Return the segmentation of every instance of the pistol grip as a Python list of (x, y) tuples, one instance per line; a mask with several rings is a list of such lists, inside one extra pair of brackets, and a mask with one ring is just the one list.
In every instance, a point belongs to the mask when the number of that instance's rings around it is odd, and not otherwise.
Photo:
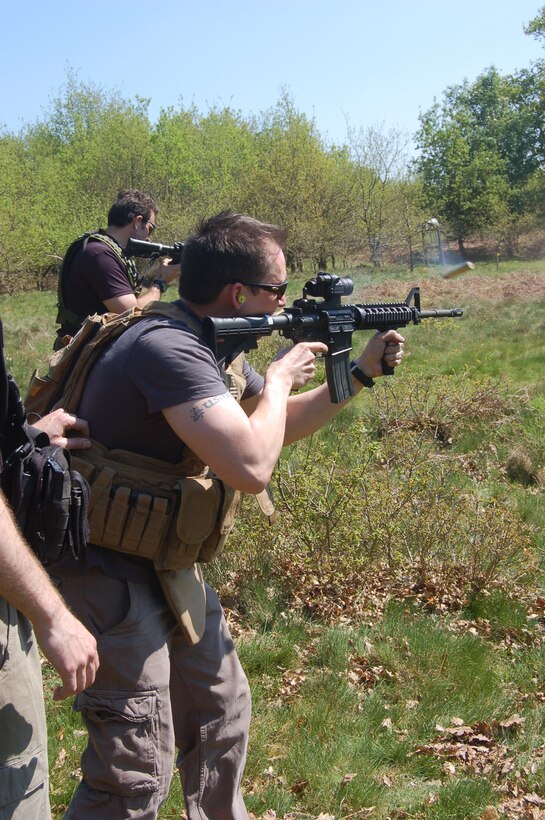
[(382, 362), (382, 366), (383, 374), (386, 376), (390, 376), (394, 375), (394, 368), (385, 364), (385, 360), (383, 358)]

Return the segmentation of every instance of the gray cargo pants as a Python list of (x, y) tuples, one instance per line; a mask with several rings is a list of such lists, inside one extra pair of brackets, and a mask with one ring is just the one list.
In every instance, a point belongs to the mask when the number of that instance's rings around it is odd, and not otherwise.
[(60, 578), (60, 589), (72, 609), (98, 640), (100, 666), (94, 685), (76, 697), (74, 707), (81, 712), (90, 737), (82, 758), (83, 777), (65, 816), (66, 820), (131, 820), (154, 820), (163, 801), (167, 798), (176, 751), (189, 820), (248, 820), (240, 789), (246, 754), (250, 717), (250, 695), (247, 681), (237, 656), (217, 595), (207, 586), (207, 625), (202, 641), (191, 647), (184, 639), (158, 585), (119, 580), (105, 575), (99, 568), (92, 568), (79, 575)]
[(41, 669), (37, 646), (29, 621), (2, 598), (0, 598), (0, 820), (27, 820), (34, 818), (41, 820), (49, 820), (47, 740)]

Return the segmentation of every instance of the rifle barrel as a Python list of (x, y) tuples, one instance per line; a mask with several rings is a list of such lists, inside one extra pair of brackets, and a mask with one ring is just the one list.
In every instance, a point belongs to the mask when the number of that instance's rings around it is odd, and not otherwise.
[(451, 309), (432, 309), (428, 310), (420, 311), (420, 316), (422, 319), (429, 318), (437, 318), (458, 317), (463, 315), (463, 309), (459, 308), (455, 308)]

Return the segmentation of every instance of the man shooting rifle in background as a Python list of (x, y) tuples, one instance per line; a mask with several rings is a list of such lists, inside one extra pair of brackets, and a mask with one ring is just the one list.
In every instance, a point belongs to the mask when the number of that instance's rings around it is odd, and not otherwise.
[(137, 190), (121, 191), (109, 211), (107, 228), (85, 234), (70, 245), (64, 258), (59, 276), (57, 321), (60, 325), (55, 342), (55, 350), (63, 347), (78, 330), (86, 317), (93, 314), (118, 313), (135, 306), (143, 307), (152, 301), (160, 300), (169, 283), (178, 278), (180, 270), (179, 264), (168, 264), (173, 260), (165, 259), (147, 290), (143, 293), (138, 271), (133, 261), (124, 252), (129, 241), (134, 239), (142, 243), (146, 242), (156, 227), (158, 207), (152, 198)]

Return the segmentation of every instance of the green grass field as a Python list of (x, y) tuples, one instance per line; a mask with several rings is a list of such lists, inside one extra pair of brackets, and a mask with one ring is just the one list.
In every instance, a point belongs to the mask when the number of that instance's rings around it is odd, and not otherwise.
[[(447, 282), (429, 270), (373, 275), (353, 269), (356, 302), (404, 297), (413, 283), (422, 286), (422, 307), (464, 307), (465, 317), (406, 329), (407, 359), (395, 376), (360, 396), (323, 435), (285, 451), (274, 477), (279, 523), (268, 529), (248, 503), (224, 556), (206, 571), (219, 591), (253, 692), (254, 714), (244, 788), (248, 809), (257, 818), (480, 818), (545, 816), (545, 594), (543, 586), (545, 513), (545, 386), (544, 382), (545, 264), (477, 266), (475, 273)], [(8, 364), (22, 386), (36, 366), (42, 371), (54, 336), (54, 293), (32, 293), (0, 299)], [(53, 816), (60, 818), (77, 781), (85, 733), (69, 704), (51, 701), (54, 672), (44, 664), (49, 727)], [(180, 787), (175, 776), (161, 818), (184, 817)], [(264, 365), (278, 341), (267, 339), (254, 356), (255, 364)], [(301, 282), (295, 282), (289, 296), (297, 297)]]

